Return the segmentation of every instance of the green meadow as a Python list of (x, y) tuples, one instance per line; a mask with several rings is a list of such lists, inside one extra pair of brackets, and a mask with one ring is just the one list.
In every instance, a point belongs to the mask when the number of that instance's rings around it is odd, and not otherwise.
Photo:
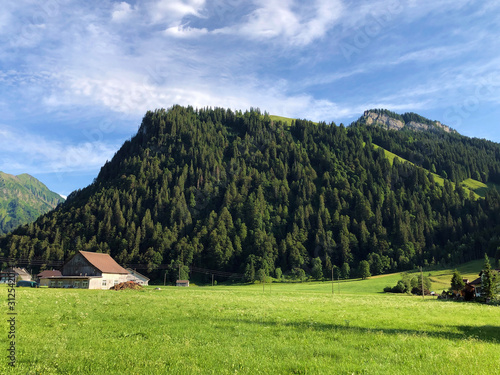
[[(10, 368), (5, 354), (0, 361), (0, 373), (5, 374), (417, 374), (500, 374), (500, 311), (498, 307), (438, 300), (433, 297), (422, 297), (380, 293), (384, 286), (395, 284), (401, 275), (395, 274), (360, 280), (335, 282), (333, 295), (331, 282), (255, 284), (249, 285), (179, 288), (162, 286), (160, 291), (150, 287), (140, 291), (128, 291), (17, 288), (16, 359), (16, 368)], [(1, 344), (7, 354), (7, 288), (2, 287), (4, 323)], [(437, 272), (432, 277), (437, 280), (450, 270)]]

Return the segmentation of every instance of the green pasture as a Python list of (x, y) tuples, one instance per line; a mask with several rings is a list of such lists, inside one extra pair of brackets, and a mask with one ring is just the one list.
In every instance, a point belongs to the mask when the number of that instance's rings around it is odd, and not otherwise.
[[(434, 298), (380, 293), (384, 286), (395, 284), (401, 275), (395, 274), (368, 279), (335, 282), (333, 295), (331, 282), (262, 284), (187, 288), (163, 287), (159, 290), (149, 287), (141, 291), (126, 291), (16, 288), (17, 313), (16, 337), (17, 363), (15, 368), (9, 368), (5, 354), (0, 360), (0, 373), (5, 374), (417, 374), (500, 374), (500, 311), (498, 307), (438, 300)], [(1, 287), (4, 320), (0, 343), (7, 354), (7, 288)]]
[(496, 189), (500, 191), (500, 186), (496, 184), (492, 183), (488, 183), (486, 184), (482, 182), (472, 179), (466, 179), (468, 180), (464, 180), (461, 184), (470, 190), (474, 191), (477, 195), (484, 198), (488, 190), (496, 188)]
[(284, 122), (282, 123), (287, 124), (287, 126), (291, 126), (293, 120), (295, 119), (279, 116), (274, 115), (270, 115), (268, 116), (272, 119), (271, 120), (276, 122), (279, 121)]

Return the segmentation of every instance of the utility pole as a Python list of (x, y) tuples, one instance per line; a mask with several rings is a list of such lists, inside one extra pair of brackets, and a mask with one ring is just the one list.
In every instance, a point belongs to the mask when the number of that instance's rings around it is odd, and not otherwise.
[(165, 269), (164, 278), (164, 286), (166, 286), (166, 276), (167, 272)]
[(420, 267), (421, 275), (421, 281), (422, 295), (423, 299), (425, 298), (424, 295), (424, 286), (423, 275), (423, 271), (422, 267)]
[(331, 270), (332, 272), (332, 296), (334, 293), (334, 279), (333, 270), (333, 266)]

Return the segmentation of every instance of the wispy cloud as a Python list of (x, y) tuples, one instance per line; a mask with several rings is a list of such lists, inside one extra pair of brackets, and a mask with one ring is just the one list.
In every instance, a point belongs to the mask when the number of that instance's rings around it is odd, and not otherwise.
[(51, 140), (44, 137), (26, 133), (3, 125), (0, 130), (0, 170), (5, 170), (32, 173), (40, 173), (82, 171), (87, 171), (94, 170), (104, 164), (104, 162), (112, 157), (116, 151), (118, 145), (111, 145), (100, 142), (83, 142), (76, 144), (66, 144), (62, 141)]
[[(243, 16), (241, 23), (209, 31), (205, 28), (199, 29), (182, 25), (168, 28), (167, 33), (172, 36), (183, 37), (195, 37), (207, 33), (218, 34), (237, 35), (257, 41), (268, 40), (278, 40), (286, 45), (299, 46), (305, 46), (317, 39), (322, 38), (335, 25), (342, 15), (343, 7), (341, 0), (317, 0), (308, 4), (292, 0), (255, 0), (254, 4), (256, 8), (251, 12)], [(193, 13), (195, 15), (200, 16), (199, 14)]]

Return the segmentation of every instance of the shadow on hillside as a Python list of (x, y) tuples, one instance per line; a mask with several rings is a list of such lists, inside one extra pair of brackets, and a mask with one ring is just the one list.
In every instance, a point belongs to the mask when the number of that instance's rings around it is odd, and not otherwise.
[(258, 325), (269, 328), (274, 327), (279, 327), (292, 328), (296, 330), (304, 330), (327, 332), (331, 331), (348, 333), (353, 332), (373, 334), (396, 335), (418, 335), (442, 339), (455, 340), (473, 339), (487, 342), (500, 343), (500, 327), (491, 325), (480, 326), (458, 325), (447, 326), (447, 328), (455, 332), (402, 329), (386, 328), (374, 328), (358, 327), (354, 326), (352, 321), (345, 320), (343, 324), (331, 324), (312, 322), (293, 322), (258, 321), (246, 319), (221, 319), (221, 320), (237, 324), (246, 323), (252, 325)]

